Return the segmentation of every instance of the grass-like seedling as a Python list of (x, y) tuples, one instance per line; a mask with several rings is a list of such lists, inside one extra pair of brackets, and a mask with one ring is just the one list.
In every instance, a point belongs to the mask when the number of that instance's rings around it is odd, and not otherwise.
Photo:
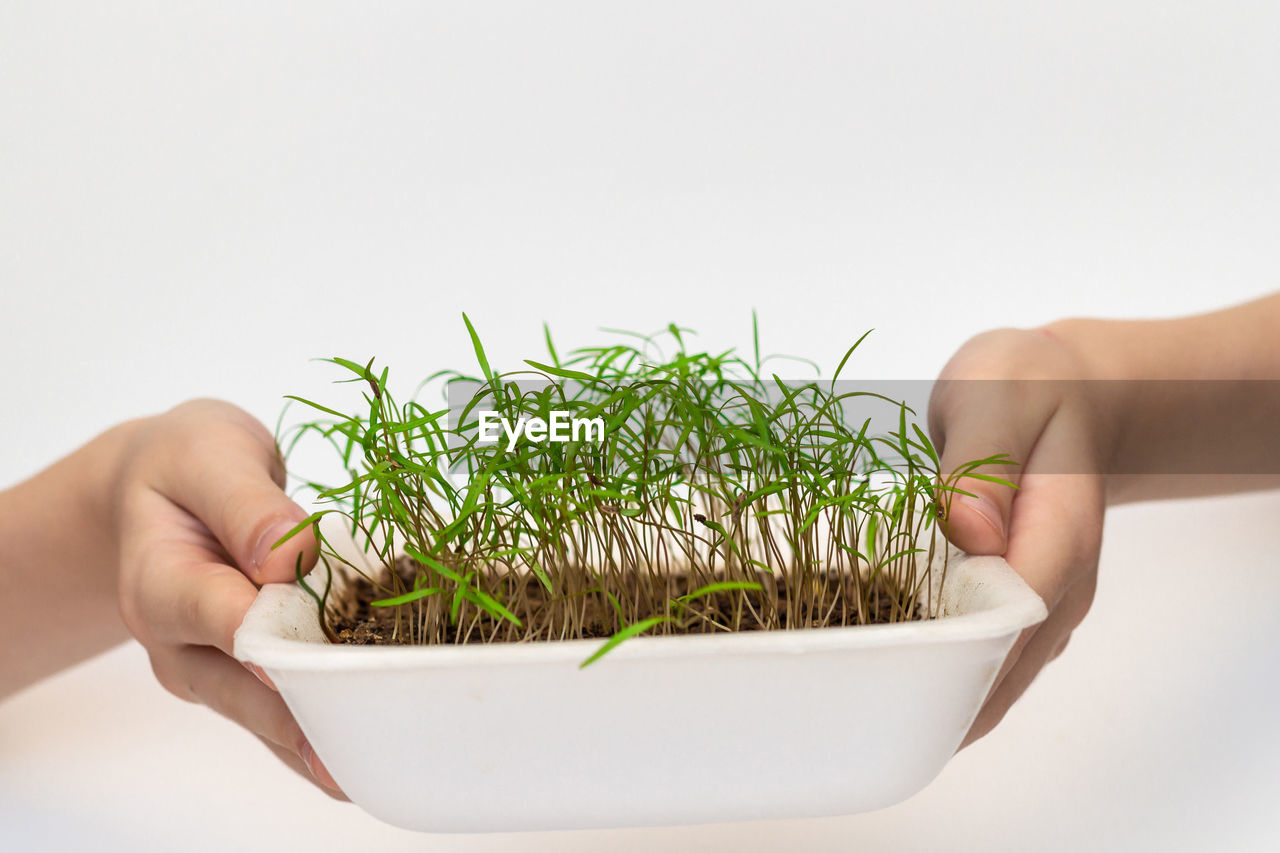
[[(417, 390), (469, 380), (477, 389), (460, 412), (393, 397), (387, 368), (341, 358), (326, 359), (362, 388), (363, 405), (354, 413), (293, 396), (322, 415), (278, 436), (288, 454), (305, 438), (318, 436), (332, 444), (350, 478), (339, 485), (308, 482), (321, 508), (280, 541), (313, 526), (330, 582), (338, 571), (355, 584), (336, 597), (301, 582), (317, 600), (322, 625), (333, 642), (348, 640), (333, 623), (377, 623), (382, 642), (427, 644), (604, 638), (584, 666), (635, 635), (790, 629), (936, 618), (928, 591), (932, 572), (945, 574), (949, 550), (939, 527), (964, 476), (1006, 483), (977, 469), (990, 464), (1014, 464), (1003, 455), (973, 461), (943, 475), (937, 452), (905, 403), (858, 389), (837, 394), (837, 379), (866, 334), (849, 348), (830, 381), (787, 383), (765, 366), (778, 356), (761, 357), (754, 315), (752, 357), (690, 349), (690, 330), (673, 325), (655, 336), (613, 331), (623, 342), (574, 349), (562, 359), (547, 331), (545, 360), (527, 360), (528, 370), (500, 373), (492, 369), (476, 330), (464, 314), (480, 375), (449, 370), (431, 375)], [(492, 410), (512, 424), (537, 417), (549, 423), (557, 409), (583, 419), (604, 418), (604, 436), (552, 442), (500, 433), (495, 443), (482, 442), (479, 413)], [(873, 395), (896, 409), (896, 429), (872, 435), (870, 423), (846, 424), (845, 399)], [(327, 539), (318, 522), (328, 514), (340, 514), (370, 560), (358, 567)]]

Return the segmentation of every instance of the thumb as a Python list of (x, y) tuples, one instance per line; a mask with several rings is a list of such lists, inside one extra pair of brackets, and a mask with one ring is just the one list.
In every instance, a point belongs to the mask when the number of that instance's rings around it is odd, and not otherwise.
[[(1021, 470), (1056, 408), (1052, 396), (1040, 392), (1035, 381), (972, 379), (939, 380), (931, 396), (929, 411), (930, 433), (940, 453), (940, 473), (947, 488), (940, 496), (944, 507), (943, 527), (950, 542), (970, 554), (1003, 555), (1008, 547), (1010, 517), (1015, 490), (1022, 476)], [(1003, 454), (1002, 461), (976, 463)], [(1013, 485), (990, 481), (986, 477), (995, 477)]]
[(278, 548), (271, 547), (308, 517), (306, 512), (283, 492), (284, 470), (273, 437), (255, 420), (244, 424), (247, 414), (228, 404), (222, 404), (234, 417), (210, 417), (207, 411), (195, 423), (176, 423), (176, 441), (166, 442), (182, 456), (168, 459), (154, 469), (153, 488), (203, 522), (237, 566), (255, 584), (293, 581), (300, 556), (304, 573), (316, 564), (318, 549), (313, 529), (305, 527)]

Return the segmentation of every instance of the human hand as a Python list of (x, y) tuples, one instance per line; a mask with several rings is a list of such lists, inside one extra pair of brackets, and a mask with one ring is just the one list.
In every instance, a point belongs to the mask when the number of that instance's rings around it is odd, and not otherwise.
[(119, 607), (126, 625), (149, 653), (153, 672), (164, 687), (179, 698), (205, 704), (253, 732), (288, 765), (336, 797), (344, 798), (274, 687), (260, 669), (232, 658), (233, 636), (262, 583), (293, 581), (300, 552), (304, 571), (317, 561), (317, 544), (311, 530), (303, 530), (273, 552), (271, 546), (307, 516), (283, 491), (285, 469), (272, 435), (260, 422), (233, 405), (215, 400), (194, 400), (141, 423), (130, 440), (112, 501), (119, 552)]
[(929, 423), (944, 477), (968, 461), (1005, 453), (1017, 466), (991, 465), (976, 470), (1016, 483), (1018, 489), (968, 477), (957, 482), (971, 497), (956, 495), (944, 525), (951, 542), (971, 554), (1001, 554), (1044, 600), (1050, 614), (1043, 623), (1023, 631), (1007, 658), (961, 748), (990, 732), (1045, 665), (1063, 651), (1071, 634), (1089, 610), (1094, 595), (1106, 497), (1102, 466), (1108, 433), (1108, 413), (1090, 392), (1088, 365), (1052, 326), (1031, 330), (1002, 329), (981, 334), (964, 344), (944, 367), (929, 403)]

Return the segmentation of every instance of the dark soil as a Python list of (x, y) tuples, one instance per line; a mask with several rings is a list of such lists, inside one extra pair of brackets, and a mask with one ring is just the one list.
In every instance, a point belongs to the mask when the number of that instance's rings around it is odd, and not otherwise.
[[(386, 597), (391, 577), (383, 578), (383, 587), (377, 588), (366, 578), (355, 576), (340, 585), (336, 585), (327, 609), (331, 628), (340, 643), (355, 645), (402, 645), (410, 643), (403, 628), (412, 605), (396, 607), (373, 607), (369, 602)], [(893, 621), (894, 602), (898, 597), (890, 589), (882, 589), (872, 599), (876, 607), (864, 622), (841, 622), (841, 608), (837, 607), (831, 620), (815, 619), (807, 627), (848, 624), (875, 624)], [(785, 619), (789, 605), (786, 587), (776, 588), (772, 577), (762, 574), (760, 578), (765, 590), (748, 592), (759, 606), (767, 594), (780, 621)], [(573, 636), (583, 638), (601, 638), (611, 636), (617, 626), (602, 613), (598, 619), (590, 620)], [(708, 595), (700, 601), (702, 609), (727, 617), (733, 610), (733, 596), (741, 596), (740, 592)], [(403, 558), (395, 567), (400, 577), (399, 588), (412, 589), (417, 566)], [(688, 577), (677, 575), (667, 579), (667, 596), (674, 597), (690, 592)], [(530, 600), (545, 600), (545, 590), (535, 578), (530, 576), (525, 594)], [(828, 585), (826, 596), (818, 608), (823, 611), (840, 595), (841, 585), (838, 579)], [(474, 631), (461, 638), (460, 642), (484, 642), (484, 631)], [(752, 620), (742, 620), (740, 630), (760, 630), (761, 626)], [(443, 630), (439, 642), (450, 643), (459, 641)], [(670, 633), (693, 633), (706, 631), (684, 630), (673, 624)]]

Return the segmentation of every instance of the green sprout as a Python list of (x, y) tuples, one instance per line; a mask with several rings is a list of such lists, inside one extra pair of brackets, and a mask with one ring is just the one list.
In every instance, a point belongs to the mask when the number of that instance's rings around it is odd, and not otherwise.
[[(866, 391), (835, 392), (837, 378), (869, 331), (847, 350), (830, 382), (787, 383), (765, 366), (780, 355), (762, 357), (754, 311), (752, 357), (690, 348), (693, 330), (672, 324), (653, 336), (611, 329), (624, 342), (576, 348), (562, 358), (544, 324), (547, 361), (526, 359), (527, 370), (495, 372), (471, 319), (462, 315), (481, 375), (448, 370), (432, 374), (404, 403), (391, 391), (388, 368), (337, 357), (326, 359), (362, 390), (363, 404), (354, 412), (293, 396), (317, 415), (277, 436), (289, 456), (303, 439), (322, 439), (332, 447), (348, 478), (339, 484), (303, 481), (321, 507), (276, 544), (312, 527), (329, 577), (323, 595), (307, 587), (329, 641), (343, 641), (331, 623), (358, 618), (380, 618), (394, 643), (420, 644), (520, 642), (604, 638), (584, 667), (633, 636), (808, 628), (937, 618), (926, 591), (937, 561), (944, 580), (949, 549), (940, 528), (963, 476), (1013, 485), (978, 469), (1015, 463), (1002, 454), (967, 463), (944, 477), (937, 452), (906, 403)], [(604, 433), (584, 440), (539, 441), (525, 433), (481, 442), (480, 411), (494, 411), (513, 423), (563, 412), (605, 421)], [(869, 421), (847, 424), (843, 403), (853, 397), (875, 397), (896, 410), (897, 429), (872, 435)], [(478, 389), (460, 410), (422, 405), (416, 396), (434, 383), (446, 392), (454, 382), (473, 383)], [(364, 568), (343, 555), (318, 523), (327, 515), (337, 515), (368, 558)], [(339, 593), (329, 595), (337, 564)]]

